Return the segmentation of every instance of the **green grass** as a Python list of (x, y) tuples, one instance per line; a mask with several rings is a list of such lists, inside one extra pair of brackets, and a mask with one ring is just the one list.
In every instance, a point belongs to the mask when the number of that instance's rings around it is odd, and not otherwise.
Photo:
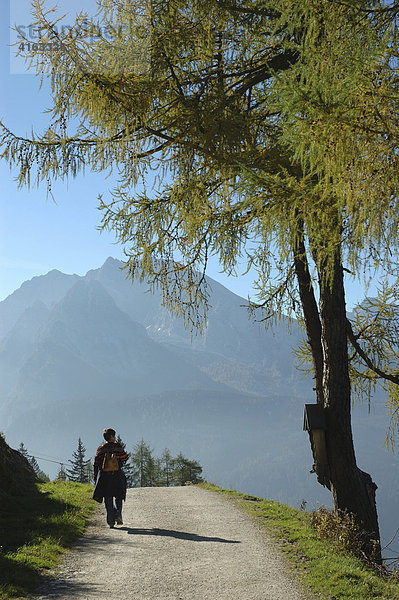
[[(92, 486), (68, 482), (52, 482), (32, 486), (27, 495), (13, 498), (12, 503), (4, 502), (0, 505), (0, 600), (8, 600), (25, 597), (42, 582), (46, 574), (58, 564), (63, 553), (84, 531), (88, 519), (96, 504), (91, 500)], [(294, 571), (309, 597), (321, 600), (399, 600), (399, 585), (365, 566), (360, 560), (348, 553), (342, 551), (332, 542), (320, 539), (310, 524), (310, 514), (270, 500), (265, 500), (230, 490), (223, 490), (210, 484), (199, 484), (203, 487), (226, 495), (245, 509), (277, 542), (287, 560), (287, 570)]]
[(275, 539), (287, 559), (287, 568), (294, 571), (305, 591), (313, 598), (324, 600), (399, 600), (399, 586), (393, 578), (386, 578), (367, 566), (354, 556), (339, 549), (338, 545), (331, 541), (320, 538), (310, 523), (310, 516), (307, 512), (298, 510), (276, 502), (242, 494), (232, 490), (223, 490), (211, 484), (199, 484), (203, 488), (215, 491), (226, 495), (240, 505), (257, 520), (268, 534)]
[(28, 493), (0, 506), (0, 600), (24, 597), (43, 581), (45, 574), (59, 563), (62, 554), (84, 531), (88, 518), (96, 506), (91, 499), (92, 486), (69, 482), (49, 482), (51, 483), (31, 485)]

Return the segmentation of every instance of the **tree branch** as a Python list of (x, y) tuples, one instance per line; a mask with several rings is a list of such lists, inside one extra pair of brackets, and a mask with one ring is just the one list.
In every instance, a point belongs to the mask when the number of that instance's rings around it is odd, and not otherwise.
[(399, 377), (383, 371), (373, 364), (372, 362), (361, 347), (353, 331), (351, 322), (347, 318), (346, 322), (347, 326), (347, 335), (349, 340), (359, 356), (360, 356), (370, 370), (371, 370), (375, 373), (380, 377), (384, 379), (392, 382), (399, 385)]

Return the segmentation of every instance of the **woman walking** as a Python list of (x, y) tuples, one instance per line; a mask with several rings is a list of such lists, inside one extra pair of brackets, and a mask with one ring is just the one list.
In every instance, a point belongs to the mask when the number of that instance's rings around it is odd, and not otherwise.
[(106, 512), (106, 521), (110, 528), (114, 528), (115, 524), (123, 524), (122, 515), (122, 503), (126, 498), (126, 477), (122, 469), (123, 463), (128, 459), (128, 455), (125, 451), (120, 443), (117, 443), (115, 437), (116, 433), (114, 429), (110, 428), (103, 429), (103, 435), (105, 442), (97, 448), (96, 454), (94, 460), (94, 474), (95, 486), (92, 498), (101, 504), (104, 497)]

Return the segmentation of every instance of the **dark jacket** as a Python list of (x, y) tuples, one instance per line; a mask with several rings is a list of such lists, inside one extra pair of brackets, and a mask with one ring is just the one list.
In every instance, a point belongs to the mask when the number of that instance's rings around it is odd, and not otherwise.
[[(94, 461), (94, 468), (95, 486), (93, 494), (93, 499), (100, 503), (106, 497), (118, 497), (126, 500), (126, 477), (121, 467), (128, 458), (127, 454), (123, 449), (121, 445), (117, 443), (108, 442), (98, 447)], [(105, 453), (111, 453), (115, 454), (118, 460), (119, 470), (111, 472), (107, 472), (102, 471), (102, 464), (104, 459)]]

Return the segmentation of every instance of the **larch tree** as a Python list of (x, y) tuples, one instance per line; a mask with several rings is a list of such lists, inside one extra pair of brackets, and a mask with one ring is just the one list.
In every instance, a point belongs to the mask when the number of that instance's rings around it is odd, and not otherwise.
[[(123, 471), (126, 477), (127, 487), (133, 487), (134, 483), (134, 470), (133, 466), (131, 462), (131, 456), (132, 455), (128, 454), (129, 457), (127, 461), (123, 463)], [(126, 449), (126, 445), (122, 440), (122, 439), (118, 433), (118, 435), (116, 441), (118, 443), (122, 446), (123, 450), (127, 451)]]
[(173, 469), (173, 458), (168, 448), (165, 448), (160, 458), (160, 484), (168, 488), (172, 483), (173, 479), (172, 475)]
[[(302, 114), (295, 124), (291, 119), (288, 135), (296, 156), (310, 172), (317, 175), (325, 190), (332, 190), (336, 197), (341, 199), (342, 235), (346, 267), (365, 281), (377, 268), (380, 273), (380, 285), (375, 298), (366, 298), (354, 311), (352, 322), (347, 319), (347, 333), (350, 344), (350, 374), (355, 394), (369, 399), (378, 382), (386, 393), (388, 407), (392, 418), (388, 434), (393, 446), (399, 422), (398, 315), (399, 278), (398, 263), (398, 214), (397, 205), (399, 182), (398, 158), (399, 128), (399, 88), (398, 65), (399, 55), (398, 2), (384, 3), (355, 3), (351, 12), (344, 11), (345, 18), (351, 20), (350, 27), (339, 27), (330, 14), (328, 27), (323, 23), (309, 56), (296, 73), (300, 86), (292, 79), (286, 88), (289, 112), (296, 106), (301, 105)], [(335, 54), (331, 38), (341, 41), (346, 50)]]
[(204, 481), (201, 475), (203, 470), (198, 461), (189, 460), (180, 452), (173, 460), (173, 467), (172, 478), (175, 484), (181, 486), (189, 483), (196, 484)]
[[(138, 276), (161, 288), (165, 302), (190, 325), (200, 327), (205, 322), (209, 293), (204, 275), (209, 256), (217, 256), (224, 271), (232, 274), (243, 256), (257, 272), (258, 305), (264, 309), (266, 318), (278, 318), (287, 310), (303, 319), (312, 360), (316, 399), (326, 417), (327, 469), (317, 477), (332, 492), (335, 508), (350, 511), (367, 534), (363, 552), (379, 559), (379, 535), (374, 482), (357, 467), (351, 429), (351, 393), (344, 281), (344, 270), (370, 269), (388, 258), (391, 266), (397, 254), (398, 193), (396, 140), (391, 135), (395, 110), (395, 76), (392, 70), (392, 31), (388, 20), (380, 16), (384, 4), (359, 0), (351, 5), (321, 0), (292, 1), (205, 1), (99, 2), (99, 21), (107, 35), (98, 33), (98, 24), (81, 13), (73, 30), (59, 34), (40, 0), (35, 0), (34, 6), (44, 45), (52, 43), (53, 51), (34, 55), (38, 74), (51, 79), (53, 95), (51, 125), (44, 135), (28, 140), (11, 133), (3, 124), (0, 138), (2, 157), (19, 168), (19, 185), (44, 182), (50, 187), (52, 178), (67, 178), (87, 169), (114, 171), (120, 180), (110, 199), (101, 198), (102, 226), (114, 230), (126, 253), (126, 269), (131, 278)], [(157, 169), (150, 186), (148, 174)], [(276, 266), (279, 276), (270, 284)]]
[(394, 448), (396, 442), (399, 419), (399, 299), (399, 285), (386, 283), (379, 289), (376, 298), (366, 298), (353, 312), (352, 322), (348, 322), (348, 336), (353, 350), (350, 363), (350, 374), (353, 381), (354, 390), (361, 398), (370, 402), (372, 395), (378, 384), (386, 393), (388, 408), (391, 419), (386, 441)]
[[(360, 392), (369, 392), (377, 380), (382, 381), (390, 399), (393, 416), (399, 403), (397, 359), (398, 303), (398, 265), (397, 261), (398, 225), (397, 201), (399, 182), (397, 149), (399, 140), (398, 15), (398, 3), (366, 3), (356, 2), (349, 12), (345, 6), (337, 10), (334, 2), (307, 32), (307, 52), (291, 71), (280, 89), (280, 97), (285, 105), (285, 135), (295, 157), (307, 172), (316, 178), (324, 197), (328, 194), (336, 198), (341, 216), (339, 236), (346, 268), (363, 280), (367, 290), (367, 278), (377, 269), (383, 272), (376, 298), (367, 298), (355, 311), (353, 322), (347, 321), (347, 332), (351, 347), (351, 363), (354, 382)], [(297, 12), (303, 16), (307, 9), (297, 6)], [(340, 44), (343, 50), (337, 53)]]
[(156, 462), (153, 455), (153, 451), (147, 443), (143, 439), (135, 445), (131, 454), (130, 454), (133, 471), (132, 477), (133, 483), (133, 487), (153, 487), (156, 483), (158, 477), (158, 473), (156, 469)]

